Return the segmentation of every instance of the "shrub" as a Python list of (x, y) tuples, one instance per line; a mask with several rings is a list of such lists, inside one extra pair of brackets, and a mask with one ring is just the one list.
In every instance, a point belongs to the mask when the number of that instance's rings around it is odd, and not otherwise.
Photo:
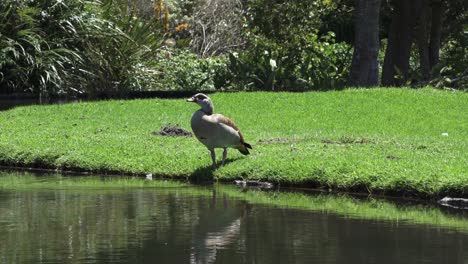
[(241, 1), (231, 0), (218, 0), (214, 1), (203, 1), (195, 8), (193, 16), (190, 22), (189, 29), (191, 39), (190, 44), (190, 48), (200, 56), (204, 58), (225, 54), (235, 48), (243, 47), (244, 41), (241, 35), (242, 31), (244, 8)]
[(431, 83), (438, 87), (445, 87), (445, 86), (463, 90), (468, 90), (468, 67), (467, 69), (468, 61), (468, 33), (466, 32), (461, 32), (448, 40), (442, 48), (440, 62), (433, 68), (435, 78)]
[(94, 10), (101, 18), (93, 21), (93, 26), (84, 28), (82, 33), (85, 58), (85, 70), (88, 74), (83, 88), (89, 93), (96, 94), (116, 95), (132, 91), (146, 90), (155, 79), (155, 71), (148, 67), (156, 57), (163, 42), (163, 25), (158, 22), (151, 23), (133, 14), (124, 1), (105, 0), (101, 8)]
[(345, 43), (334, 43), (333, 33), (320, 38), (316, 34), (312, 33), (303, 37), (297, 47), (285, 46), (278, 42), (269, 39), (263, 36), (257, 36), (252, 40), (250, 48), (238, 54), (231, 54), (229, 58), (228, 69), (230, 73), (231, 87), (237, 90), (306, 90), (313, 89), (318, 90), (336, 88), (344, 85), (349, 69), (352, 51), (349, 45)]
[(0, 49), (0, 86), (2, 92), (19, 92), (28, 91), (42, 94), (66, 92), (65, 84), (72, 78), (70, 71), (74, 66), (81, 63), (83, 58), (75, 45), (77, 27), (83, 22), (81, 17), (74, 16), (76, 12), (84, 8), (79, 1), (71, 1), (66, 5), (61, 1), (57, 1), (52, 4), (47, 1), (23, 1), (5, 0), (0, 3)]
[(158, 72), (157, 76), (158, 76), (152, 88), (154, 90), (207, 90), (222, 89), (227, 86), (226, 67), (226, 61), (225, 57), (213, 57), (205, 59), (198, 57), (198, 55), (187, 50), (168, 50), (168, 51), (160, 53), (153, 68)]
[(332, 1), (308, 1), (302, 0), (293, 2), (281, 0), (268, 1), (264, 0), (252, 0), (247, 2), (247, 9), (245, 35), (248, 44), (246, 50), (240, 51), (237, 56), (231, 55), (228, 67), (231, 77), (231, 86), (236, 89), (247, 90), (301, 90), (314, 89), (318, 90), (335, 88), (341, 86), (345, 83), (352, 55), (350, 46), (345, 43), (335, 43), (335, 36), (333, 32), (320, 35), (318, 32), (321, 25), (321, 16), (336, 7)]
[(0, 80), (1, 92), (29, 92), (44, 95), (83, 93), (97, 94), (104, 93), (112, 94), (141, 89), (147, 84), (151, 71), (145, 67), (158, 51), (163, 39), (159, 24), (149, 24), (134, 16), (126, 8), (126, 2), (107, 0), (101, 4), (82, 0), (63, 1), (59, 0), (41, 0), (37, 1), (19, 0), (5, 0), (0, 3)]

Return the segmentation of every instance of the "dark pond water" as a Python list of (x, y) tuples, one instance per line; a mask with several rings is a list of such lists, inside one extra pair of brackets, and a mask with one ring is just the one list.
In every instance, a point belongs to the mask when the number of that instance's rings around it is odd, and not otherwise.
[[(418, 205), (404, 206), (388, 205), (384, 202), (374, 202), (369, 205), (347, 198), (341, 202), (341, 198), (324, 196), (313, 198), (292, 193), (286, 195), (233, 188), (172, 186), (158, 187), (85, 187), (36, 185), (13, 187), (0, 181), (0, 263), (464, 263), (468, 263), (468, 229), (463, 229), (463, 221), (468, 220), (465, 214), (446, 214), (437, 208)], [(376, 220), (360, 211), (376, 214), (375, 218), (384, 218), (390, 214), (413, 215), (413, 208), (417, 224), (410, 220), (398, 220), (398, 215), (392, 220)], [(329, 208), (317, 210), (290, 208), (278, 205), (282, 203), (302, 203), (313, 208)], [(333, 207), (356, 207), (353, 213), (336, 213)], [(346, 211), (351, 208), (343, 208), (336, 211)], [(279, 199), (270, 203), (270, 199)]]

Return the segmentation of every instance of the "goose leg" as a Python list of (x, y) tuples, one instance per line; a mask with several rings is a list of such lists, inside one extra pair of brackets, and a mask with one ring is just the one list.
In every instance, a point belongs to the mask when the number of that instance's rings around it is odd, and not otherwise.
[(215, 152), (214, 150), (210, 150), (212, 161), (212, 165), (213, 169), (216, 169), (216, 161)]
[(227, 155), (227, 148), (224, 148), (222, 160), (221, 166), (225, 166), (224, 165)]

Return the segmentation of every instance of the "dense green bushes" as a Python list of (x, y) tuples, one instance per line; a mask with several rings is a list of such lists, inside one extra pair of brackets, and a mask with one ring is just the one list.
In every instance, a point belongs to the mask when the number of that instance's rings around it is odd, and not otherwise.
[(248, 11), (246, 15), (246, 26), (245, 35), (248, 45), (246, 50), (239, 52), (239, 56), (231, 56), (229, 68), (235, 73), (233, 83), (236, 88), (270, 90), (281, 90), (328, 89), (344, 85), (351, 57), (351, 49), (344, 43), (335, 43), (335, 35), (331, 32), (319, 35), (318, 30), (323, 23), (322, 17), (336, 7), (332, 2), (322, 1), (296, 1), (287, 3), (281, 0), (270, 1), (262, 0), (250, 0), (248, 4)]
[[(354, 4), (351, 0), (321, 1), (250, 0), (235, 2), (228, 0), (209, 2), (202, 0), (156, 0), (103, 0), (99, 3), (80, 0), (61, 1), (57, 0), (5, 0), (0, 3), (0, 93), (25, 92), (47, 95), (71, 95), (85, 93), (92, 96), (105, 95), (123, 95), (130, 91), (175, 90), (312, 90), (336, 89), (344, 87), (348, 78), (353, 49), (352, 45), (353, 35), (352, 25)], [(466, 60), (467, 34), (460, 30), (461, 23), (450, 22), (451, 27), (441, 46), (440, 63), (434, 68), (432, 84), (463, 89), (467, 83)], [(414, 47), (411, 57), (408, 84), (417, 82), (421, 79), (418, 52)], [(381, 30), (381, 64), (386, 44), (388, 20), (391, 12), (386, 4), (382, 13), (384, 26)], [(456, 21), (463, 21), (464, 14), (458, 11), (458, 6), (450, 6), (448, 12), (455, 12)]]
[[(283, 1), (252, 0), (247, 2), (243, 12), (233, 8), (232, 13), (242, 13), (246, 19), (242, 25), (243, 30), (244, 48), (233, 49), (229, 52), (226, 61), (226, 55), (221, 56), (214, 64), (211, 60), (197, 59), (184, 53), (182, 57), (176, 56), (171, 58), (171, 72), (166, 71), (165, 75), (170, 76), (169, 80), (176, 80), (177, 84), (168, 83), (173, 87), (185, 87), (189, 89), (204, 89), (213, 87), (217, 89), (252, 90), (292, 90), (329, 89), (343, 86), (346, 80), (352, 53), (351, 47), (345, 43), (335, 43), (335, 36), (332, 31), (322, 34), (317, 31), (322, 25), (321, 17), (335, 9), (336, 5), (331, 2), (313, 1), (297, 1), (287, 4)], [(217, 65), (212, 68), (206, 65)], [(199, 52), (198, 46), (194, 51)], [(206, 55), (201, 51), (200, 56)]]
[(156, 77), (150, 87), (154, 90), (210, 90), (221, 89), (227, 86), (226, 71), (226, 60), (224, 56), (209, 58), (205, 59), (199, 58), (196, 54), (186, 50), (170, 50), (159, 53), (152, 67), (156, 70)]
[(79, 53), (79, 43), (77, 44), (76, 34), (81, 26), (86, 23), (84, 16), (74, 16), (78, 13), (82, 13), (84, 6), (77, 1), (71, 2), (67, 5), (58, 1), (53, 4), (48, 1), (41, 1), (33, 2), (7, 0), (0, 2), (0, 85), (2, 92), (12, 92), (25, 90), (37, 93), (61, 93), (69, 80), (74, 78), (71, 73), (75, 66), (81, 63), (83, 58)]
[(54, 0), (24, 1), (5, 0), (0, 3), (0, 72), (0, 84), (1, 92), (29, 92), (46, 95), (85, 93), (95, 94), (102, 93), (120, 93), (129, 90), (142, 89), (147, 86), (147, 77), (146, 58), (150, 58), (157, 50), (162, 42), (162, 37), (158, 30), (158, 24), (153, 25), (134, 16), (122, 5), (115, 5), (114, 1), (110, 0), (95, 4), (87, 1), (78, 0), (64, 1)]
[(438, 87), (449, 86), (464, 90), (468, 90), (468, 31), (460, 32), (451, 38), (442, 48), (441, 60), (434, 70), (436, 78), (431, 83)]
[(252, 47), (238, 54), (231, 55), (228, 67), (232, 77), (231, 85), (236, 89), (243, 90), (316, 90), (329, 89), (343, 86), (346, 80), (352, 52), (350, 46), (345, 43), (334, 43), (333, 33), (320, 37), (316, 34), (312, 33), (305, 36), (296, 43), (286, 47), (277, 42), (271, 40), (261, 36), (257, 36), (251, 43)]
[[(216, 7), (193, 1), (179, 4), (179, 13), (172, 14), (173, 20), (162, 21), (164, 7), (161, 0), (154, 4), (160, 15), (151, 14), (152, 3), (148, 2), (137, 9), (131, 2), (108, 0), (94, 4), (81, 0), (73, 0), (66, 3), (57, 0), (25, 1), (5, 0), (0, 7), (0, 13), (2, 18), (0, 46), (1, 92), (29, 92), (48, 95), (86, 93), (92, 95), (106, 94), (111, 95), (141, 90), (205, 90), (220, 89), (251, 90), (322, 89), (343, 85), (350, 59), (350, 47), (343, 43), (335, 43), (333, 34), (319, 35), (317, 29), (321, 24), (319, 13), (314, 14), (314, 19), (310, 19), (310, 10), (320, 9), (327, 10), (334, 7), (317, 2), (300, 1), (294, 4), (286, 5), (280, 1), (273, 3), (268, 10), (263, 8), (265, 1), (248, 1), (245, 6), (224, 4), (233, 11), (216, 9), (212, 17), (205, 17), (200, 13)], [(219, 33), (219, 29), (227, 31), (234, 28), (243, 30), (236, 33), (238, 40), (230, 39), (231, 51), (225, 46), (214, 48), (205, 45), (221, 45), (215, 37), (232, 38), (234, 33)], [(222, 28), (225, 19), (217, 18), (215, 13), (223, 11), (222, 16), (242, 15), (245, 19), (236, 21), (236, 25)], [(188, 23), (202, 23), (205, 19), (214, 19), (217, 23), (206, 26), (214, 28), (200, 28)], [(168, 47), (161, 53), (163, 39), (176, 40), (176, 47)], [(209, 47), (214, 52), (223, 50), (221, 56), (202, 58)], [(201, 39), (201, 29), (216, 35)], [(190, 38), (197, 39), (198, 44), (190, 45)], [(194, 47), (193, 54), (182, 47)], [(204, 44), (203, 53), (196, 54)], [(190, 30), (183, 30), (184, 22)], [(171, 1), (167, 6), (175, 6)]]
[(124, 94), (129, 91), (144, 90), (154, 82), (154, 70), (149, 66), (152, 62), (163, 42), (162, 30), (163, 24), (157, 21), (149, 21), (134, 15), (132, 10), (124, 3), (119, 4), (118, 1), (107, 0), (93, 13), (99, 15), (100, 19), (96, 20), (100, 23), (92, 28), (86, 28), (88, 31), (85, 37), (85, 64), (88, 72), (90, 73), (87, 87), (84, 87), (88, 93), (101, 94)]

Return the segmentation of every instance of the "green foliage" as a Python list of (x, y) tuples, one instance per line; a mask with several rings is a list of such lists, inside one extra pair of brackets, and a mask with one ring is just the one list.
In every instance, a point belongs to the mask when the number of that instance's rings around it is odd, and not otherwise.
[(158, 72), (158, 77), (153, 85), (152, 89), (159, 90), (209, 90), (220, 89), (226, 86), (225, 71), (226, 68), (225, 57), (216, 57), (204, 59), (200, 58), (195, 54), (186, 50), (173, 50), (160, 53), (153, 68)]
[(62, 1), (21, 1), (5, 0), (0, 3), (0, 87), (2, 92), (29, 91), (36, 93), (60, 93), (65, 92), (64, 84), (72, 78), (69, 70), (81, 62), (83, 58), (74, 45), (76, 31), (82, 22), (81, 18), (74, 16), (76, 12), (82, 10), (84, 4), (80, 1), (72, 1), (66, 4)]
[(306, 80), (306, 88), (316, 89), (320, 90), (338, 87), (343, 87), (347, 79), (352, 56), (352, 47), (344, 42), (339, 43), (335, 43), (334, 38), (335, 36), (333, 32), (329, 32), (328, 34), (321, 37), (312, 34), (308, 36), (301, 61), (299, 63), (299, 67), (296, 74), (300, 78)]
[(98, 9), (94, 12), (101, 15), (102, 19), (95, 20), (93, 26), (85, 28), (83, 33), (86, 58), (85, 62), (86, 72), (91, 73), (85, 87), (87, 92), (92, 93), (113, 95), (125, 93), (129, 91), (142, 90), (147, 88), (154, 81), (155, 75), (155, 71), (148, 66), (156, 56), (163, 41), (162, 30), (162, 25), (156, 22), (150, 23), (141, 18), (134, 16), (128, 8), (126, 1), (105, 0), (101, 8)]
[(302, 39), (297, 39), (297, 45), (286, 47), (278, 41), (273, 41), (262, 36), (255, 36), (250, 42), (252, 46), (248, 49), (238, 54), (231, 54), (228, 69), (231, 75), (231, 85), (234, 89), (241, 90), (322, 90), (330, 89), (343, 86), (346, 80), (350, 65), (352, 53), (351, 47), (345, 43), (334, 43), (334, 33), (330, 32), (326, 36), (320, 37), (314, 33), (305, 34)]
[[(319, 33), (324, 34), (330, 31), (336, 33), (336, 42), (345, 42), (353, 46), (354, 38), (354, 29), (355, 0), (333, 0), (332, 2), (333, 8), (327, 8), (324, 13), (321, 17), (322, 23), (321, 22)], [(381, 18), (382, 16), (383, 9), (381, 12)]]
[(330, 1), (304, 1), (288, 2), (279, 0), (275, 1), (256, 0), (248, 2), (247, 24), (245, 36), (249, 44), (248, 48), (237, 56), (231, 56), (229, 69), (233, 78), (231, 84), (235, 89), (250, 90), (254, 89), (267, 90), (303, 90), (314, 89), (318, 90), (335, 88), (344, 84), (351, 59), (351, 50), (346, 43), (335, 43), (335, 36), (333, 32), (329, 32), (323, 35), (319, 35), (318, 31), (322, 22), (320, 17), (336, 6)]
[(119, 6), (115, 1), (107, 0), (102, 5), (80, 0), (65, 1), (53, 0), (30, 1), (22, 0), (18, 1), (6, 0), (0, 4), (0, 75), (0, 86), (3, 92), (20, 92), (27, 91), (38, 94), (95, 93), (120, 93), (130, 90), (142, 89), (147, 84), (150, 71), (145, 67), (148, 61), (153, 58), (162, 42), (162, 37), (159, 25), (146, 23), (139, 18), (131, 16), (122, 1)]
[[(118, 96), (130, 91), (157, 90), (320, 90), (342, 88), (347, 80), (352, 57), (353, 17), (354, 3), (349, 0), (315, 0), (311, 1), (259, 0), (249, 0), (227, 5), (196, 0), (164, 0), (164, 11), (155, 12), (155, 1), (104, 0), (100, 1), (74, 0), (67, 1), (55, 0), (5, 0), (0, 3), (0, 93), (27, 92), (44, 95), (79, 94)], [(446, 16), (453, 18), (444, 22), (440, 62), (432, 71), (433, 80), (430, 84), (440, 87), (451, 87), (462, 90), (468, 86), (466, 16), (462, 0), (444, 1), (447, 5)], [(382, 5), (381, 16), (381, 27), (382, 47), (384, 47), (391, 15), (391, 4)], [(415, 44), (410, 61), (409, 82), (421, 80), (418, 54)], [(175, 43), (175, 49), (160, 53), (163, 41), (167, 39)], [(198, 56), (185, 51), (189, 47), (197, 47)], [(170, 12), (164, 22), (166, 6)], [(231, 12), (224, 13), (228, 7), (232, 8)], [(214, 54), (223, 54), (218, 57), (209, 57)], [(229, 19), (231, 14), (237, 19)], [(383, 53), (379, 60), (383, 63)]]
[(450, 87), (463, 90), (468, 90), (468, 31), (462, 31), (450, 38), (442, 48), (440, 61), (438, 65), (433, 69), (436, 77), (431, 83), (438, 87)]
[(445, 1), (448, 7), (444, 24), (446, 38), (442, 40), (440, 59), (440, 63), (434, 68), (436, 79), (432, 81), (436, 85), (440, 87), (444, 86), (467, 91), (468, 89), (468, 13), (466, 1), (460, 0), (453, 0), (451, 1)]

